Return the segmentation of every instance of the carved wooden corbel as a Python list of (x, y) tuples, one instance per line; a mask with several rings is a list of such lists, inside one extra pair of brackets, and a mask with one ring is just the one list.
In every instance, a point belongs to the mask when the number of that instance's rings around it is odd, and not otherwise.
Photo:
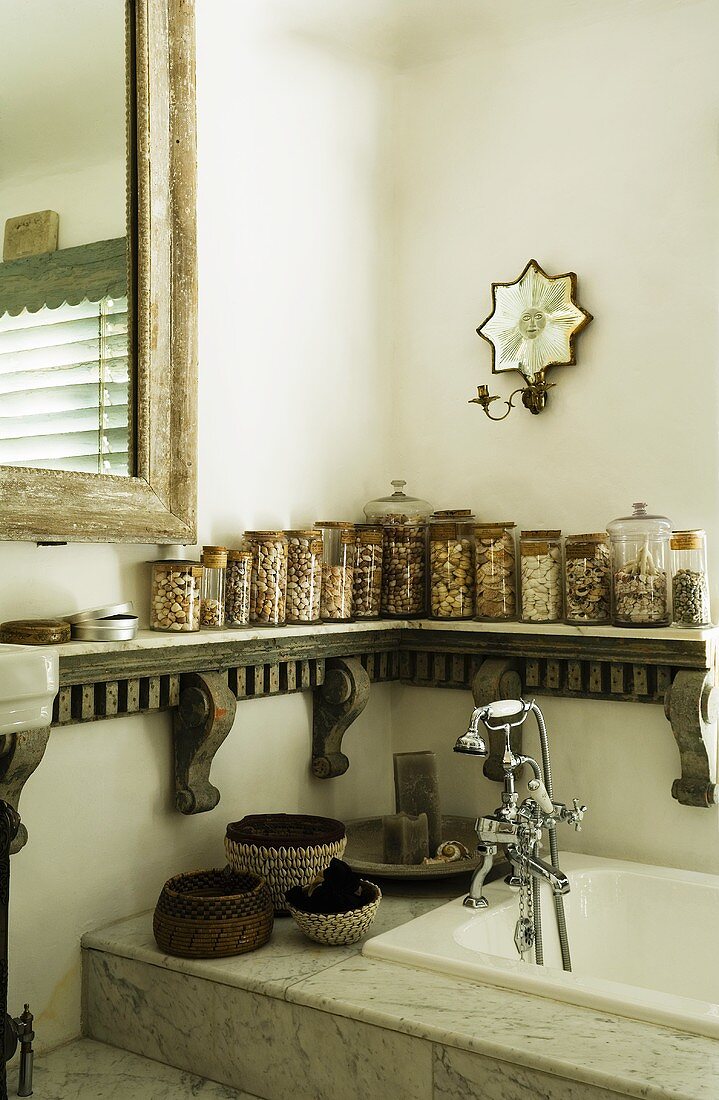
[(341, 750), (343, 737), (349, 727), (364, 709), (369, 698), (370, 680), (358, 657), (327, 659), (324, 684), (313, 692), (313, 712), (312, 770), (315, 776), (322, 779), (333, 778), (344, 774), (349, 767), (349, 759)]
[[(673, 781), (672, 796), (686, 806), (709, 807), (719, 802), (719, 791), (715, 782), (715, 769), (707, 750), (707, 737), (714, 735), (719, 714), (719, 690), (715, 684), (713, 673), (706, 670), (684, 670), (677, 672), (665, 695), (665, 713), (670, 723), (679, 749), (681, 765), (681, 777)], [(713, 759), (717, 750), (712, 750)]]
[[(0, 737), (0, 799), (8, 804), (15, 812), (19, 814), (19, 803), (23, 788), (40, 763), (44, 755), (50, 734), (50, 726), (35, 730), (18, 732)], [(28, 834), (26, 827), (21, 822), (11, 842), (10, 853), (15, 854), (27, 844)]]
[(175, 761), (176, 808), (184, 814), (196, 814), (213, 810), (220, 800), (220, 792), (210, 781), (210, 770), (215, 754), (227, 736), (233, 724), (237, 705), (236, 698), (229, 688), (226, 673), (210, 672), (206, 673), (190, 673), (182, 677), (179, 704), (173, 711)]
[[(472, 681), (471, 688), (475, 706), (484, 706), (498, 699), (519, 699), (522, 693), (522, 682), (517, 667), (517, 661), (509, 658), (490, 658), (483, 661)], [(504, 777), (502, 762), (504, 751), (504, 735), (502, 731), (488, 731), (489, 749), (490, 753), (483, 766), (483, 772), (486, 778), (501, 783)], [(512, 749), (516, 755), (522, 755), (522, 726), (511, 729)]]

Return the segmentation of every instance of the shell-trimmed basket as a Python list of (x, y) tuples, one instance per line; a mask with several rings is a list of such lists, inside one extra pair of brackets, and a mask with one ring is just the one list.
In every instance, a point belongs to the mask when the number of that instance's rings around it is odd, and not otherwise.
[(331, 946), (348, 945), (356, 943), (366, 934), (376, 915), (382, 896), (380, 888), (367, 880), (361, 880), (363, 896), (367, 898), (367, 902), (361, 907), (347, 912), (330, 914), (310, 912), (298, 909), (287, 902), (288, 909), (301, 931), (310, 939), (318, 943)]
[(271, 814), (247, 815), (240, 821), (227, 824), (225, 849), (228, 861), (236, 872), (249, 871), (262, 876), (267, 882), (277, 915), (285, 915), (289, 912), (285, 896), (286, 892), (294, 886), (305, 886), (327, 869), (333, 858), (342, 858), (347, 841), (344, 823), (334, 819), (309, 815)]

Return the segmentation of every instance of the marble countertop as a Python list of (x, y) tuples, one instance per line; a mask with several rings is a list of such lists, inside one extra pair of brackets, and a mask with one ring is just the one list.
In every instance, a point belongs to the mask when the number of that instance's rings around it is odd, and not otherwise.
[[(359, 946), (324, 948), (305, 939), (290, 918), (277, 918), (270, 943), (257, 952), (231, 959), (198, 961), (166, 957), (157, 949), (152, 933), (152, 914), (146, 913), (84, 936), (83, 947), (146, 963), (313, 1008), (647, 1100), (715, 1100), (719, 1092), (719, 1043), (710, 1039), (529, 995), (416, 969), (363, 958)], [(378, 934), (442, 904), (446, 898), (419, 889), (416, 896), (405, 896), (406, 886), (393, 886), (385, 895), (369, 934)], [(450, 897), (459, 893), (455, 879)]]

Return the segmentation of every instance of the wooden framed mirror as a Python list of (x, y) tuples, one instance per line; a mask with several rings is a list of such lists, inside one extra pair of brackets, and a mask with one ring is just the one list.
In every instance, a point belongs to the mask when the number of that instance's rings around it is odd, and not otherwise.
[[(197, 386), (196, 186), (194, 0), (83, 0), (64, 12), (57, 0), (30, 0), (7, 16), (17, 32), (17, 52), (32, 51), (36, 64), (29, 69), (33, 81), (41, 70), (46, 84), (34, 98), (18, 95), (17, 111), (5, 111), (0, 122), (0, 157), (15, 148), (21, 164), (0, 169), (0, 217), (5, 225), (5, 248), (0, 269), (0, 538), (5, 540), (163, 543), (196, 541), (196, 420)], [(64, 215), (63, 202), (102, 207), (91, 181), (99, 179), (100, 152), (120, 118), (123, 132), (111, 138), (124, 143), (125, 236), (100, 240)], [(84, 38), (59, 65), (41, 64), (58, 53), (51, 19), (59, 10), (65, 23), (80, 12)], [(77, 176), (75, 187), (61, 186), (68, 160), (92, 162), (94, 175)], [(124, 83), (112, 103), (92, 98), (109, 95), (110, 73), (121, 60)], [(111, 48), (104, 27), (87, 25), (100, 12), (114, 19), (117, 32)], [(63, 94), (71, 95), (77, 116), (64, 109), (53, 119), (54, 103)], [(7, 117), (15, 120), (18, 136), (2, 132)], [(34, 109), (32, 125), (23, 125), (22, 111)], [(0, 93), (8, 98), (14, 90), (0, 80)], [(121, 58), (102, 54), (110, 48), (122, 51)]]

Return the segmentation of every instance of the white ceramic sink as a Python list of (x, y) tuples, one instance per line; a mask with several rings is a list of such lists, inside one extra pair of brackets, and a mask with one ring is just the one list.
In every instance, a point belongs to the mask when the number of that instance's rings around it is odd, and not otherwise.
[(42, 728), (51, 724), (53, 701), (59, 687), (58, 651), (51, 647), (36, 647), (0, 644), (0, 735)]

